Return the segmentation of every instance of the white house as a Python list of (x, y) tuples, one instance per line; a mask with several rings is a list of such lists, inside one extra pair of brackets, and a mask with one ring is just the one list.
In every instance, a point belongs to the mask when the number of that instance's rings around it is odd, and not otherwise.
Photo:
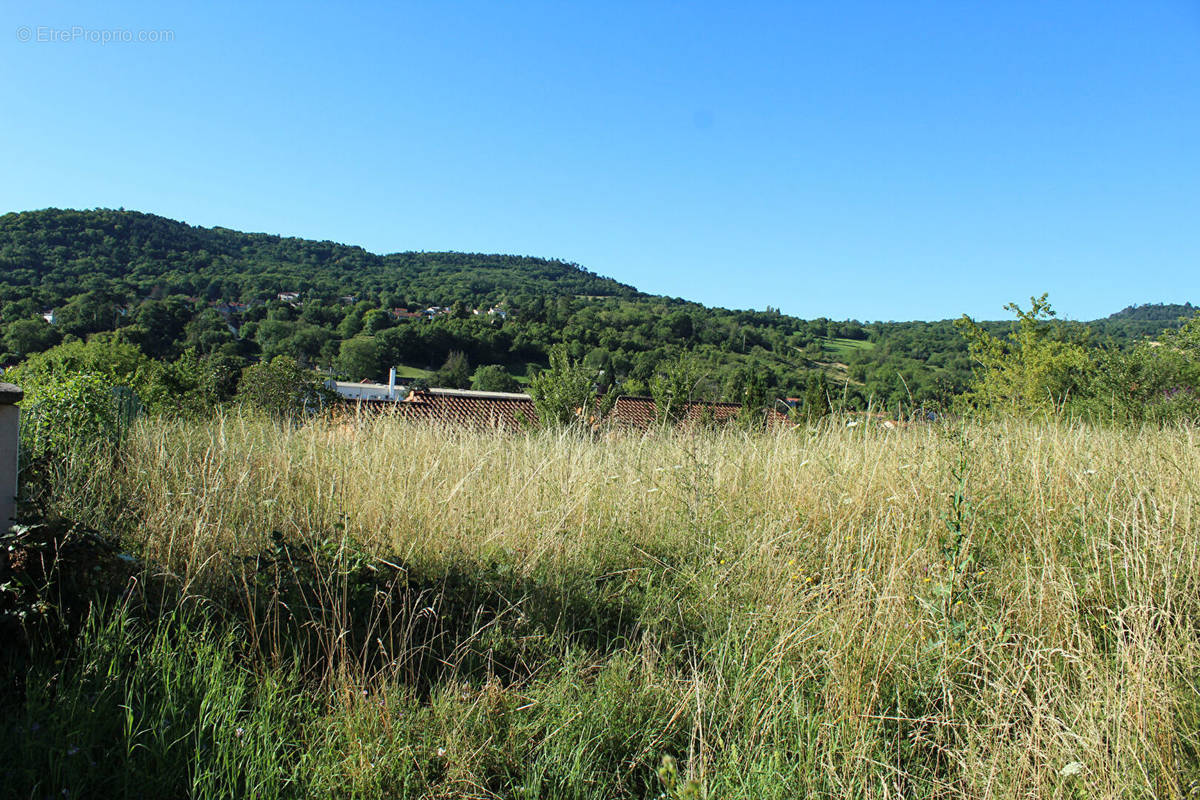
[(387, 384), (368, 382), (355, 382), (330, 380), (326, 382), (327, 388), (335, 390), (342, 399), (353, 400), (387, 401), (396, 402), (401, 400), (408, 394), (408, 387), (396, 385), (396, 371), (393, 367), (389, 373), (389, 380)]

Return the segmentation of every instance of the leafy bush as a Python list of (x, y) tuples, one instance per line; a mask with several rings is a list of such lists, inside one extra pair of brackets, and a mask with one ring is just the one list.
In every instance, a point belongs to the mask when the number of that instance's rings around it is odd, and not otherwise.
[(136, 398), (128, 392), (118, 392), (101, 376), (90, 373), (79, 373), (26, 386), (26, 396), (22, 406), (21, 440), (23, 453), (30, 463), (35, 464), (50, 459), (66, 459), (81, 453), (89, 454), (119, 441), (136, 413)]
[(517, 380), (502, 366), (497, 364), (482, 366), (475, 370), (471, 377), (471, 388), (480, 391), (507, 392), (519, 392), (521, 387)]
[(0, 636), (10, 643), (27, 640), (37, 634), (54, 634), (72, 630), (82, 621), (93, 601), (110, 596), (122, 589), (137, 567), (134, 559), (120, 552), (115, 542), (77, 523), (56, 518), (31, 524), (18, 524), (0, 534), (0, 550), (5, 556), (0, 562)]
[(1089, 353), (1081, 342), (1072, 340), (1064, 327), (1052, 323), (1056, 314), (1044, 295), (1032, 299), (1028, 312), (1013, 302), (1004, 307), (1017, 315), (1017, 322), (1006, 339), (994, 336), (965, 315), (956, 323), (967, 341), (970, 354), (978, 366), (974, 382), (963, 398), (965, 404), (980, 409), (1021, 413), (1062, 413), (1068, 400), (1077, 395), (1093, 374), (1094, 364)]
[(695, 396), (697, 386), (703, 377), (697, 363), (688, 353), (684, 352), (674, 359), (666, 363), (664, 368), (651, 380), (650, 390), (654, 400), (656, 417), (659, 422), (667, 426), (675, 425), (685, 417), (688, 409)]
[(335, 393), (325, 387), (322, 378), (313, 371), (302, 367), (294, 358), (280, 355), (269, 361), (260, 362), (244, 369), (237, 396), (238, 400), (245, 405), (277, 418), (296, 420), (313, 414), (328, 406), (336, 397)]
[(565, 427), (586, 424), (598, 424), (612, 408), (617, 398), (616, 392), (601, 393), (595, 375), (583, 365), (569, 357), (565, 345), (559, 344), (550, 348), (549, 355), (550, 367), (533, 376), (530, 382), (529, 391), (538, 414), (540, 424), (547, 427)]

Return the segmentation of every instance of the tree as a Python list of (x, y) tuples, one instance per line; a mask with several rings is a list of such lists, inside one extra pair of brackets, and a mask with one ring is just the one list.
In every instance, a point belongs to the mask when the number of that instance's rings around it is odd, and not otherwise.
[(480, 367), (476, 369), (471, 378), (471, 386), (472, 390), (502, 392), (520, 392), (520, 385), (517, 381), (503, 366), (494, 364)]
[(270, 361), (260, 362), (244, 369), (237, 393), (237, 400), (247, 406), (281, 419), (296, 420), (320, 411), (336, 399), (336, 394), (326, 388), (320, 376), (312, 370), (305, 369), (294, 359), (287, 356), (278, 356)]
[(741, 371), (734, 380), (733, 400), (740, 403), (742, 407), (738, 415), (740, 423), (749, 428), (761, 427), (766, 424), (767, 417), (766, 412), (771, 402), (764, 374), (761, 370)]
[(35, 319), (20, 319), (10, 324), (4, 336), (4, 345), (9, 352), (21, 357), (48, 349), (58, 342), (59, 334), (55, 329), (41, 318)]
[(337, 370), (352, 380), (376, 379), (382, 371), (380, 346), (373, 337), (357, 336), (342, 342), (336, 363)]
[(965, 315), (955, 324), (967, 341), (970, 355), (977, 365), (975, 378), (964, 398), (965, 402), (978, 408), (1023, 414), (1040, 413), (1061, 413), (1069, 399), (1085, 386), (1096, 365), (1082, 343), (1070, 340), (1065, 329), (1053, 323), (1055, 314), (1044, 294), (1031, 300), (1030, 310), (1026, 311), (1014, 302), (1004, 307), (1018, 316), (1013, 329), (1005, 339), (994, 336)]
[(800, 412), (808, 422), (813, 422), (828, 415), (831, 410), (828, 382), (823, 371), (818, 369), (809, 371), (806, 382), (802, 408)]
[(362, 318), (362, 331), (369, 335), (375, 335), (392, 326), (393, 321), (389, 313), (381, 309), (373, 309), (365, 314)]
[(681, 352), (675, 359), (659, 364), (660, 370), (653, 378), (650, 385), (651, 394), (654, 400), (656, 419), (665, 426), (673, 426), (686, 417), (690, 405), (694, 399), (696, 390), (703, 376), (695, 359), (686, 352)]
[(546, 427), (595, 426), (604, 419), (615, 403), (617, 396), (616, 392), (601, 393), (596, 380), (598, 376), (580, 363), (569, 358), (565, 345), (560, 343), (551, 347), (548, 354), (550, 366), (534, 375), (530, 382), (529, 391), (538, 414), (539, 423)]
[(468, 360), (462, 352), (456, 350), (450, 352), (442, 366), (435, 374), (434, 381), (437, 386), (446, 388), (465, 389), (471, 385), (471, 374)]

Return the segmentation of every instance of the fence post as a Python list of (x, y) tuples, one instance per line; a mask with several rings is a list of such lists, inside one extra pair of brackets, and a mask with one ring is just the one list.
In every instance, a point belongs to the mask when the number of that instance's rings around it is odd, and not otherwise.
[(17, 404), (23, 397), (23, 390), (12, 384), (0, 382), (0, 531), (7, 531), (12, 525), (15, 508), (19, 451), (19, 409)]

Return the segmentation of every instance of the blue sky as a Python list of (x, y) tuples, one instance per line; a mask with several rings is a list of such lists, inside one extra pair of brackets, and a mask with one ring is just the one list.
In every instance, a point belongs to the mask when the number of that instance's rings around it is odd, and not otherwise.
[[(776, 308), (804, 317), (875, 319), (1004, 318), (1003, 303), (1047, 291), (1063, 316), (1085, 320), (1142, 302), (1200, 302), (1200, 1), (967, 2), (711, 3), (427, 2), (416, 3), (308, 4), (8, 2), (0, 12), (1, 209), (126, 207), (199, 224), (347, 242), (378, 252), (448, 249), (564, 258), (649, 291), (730, 307)], [(96, 42), (110, 30), (135, 41)]]

